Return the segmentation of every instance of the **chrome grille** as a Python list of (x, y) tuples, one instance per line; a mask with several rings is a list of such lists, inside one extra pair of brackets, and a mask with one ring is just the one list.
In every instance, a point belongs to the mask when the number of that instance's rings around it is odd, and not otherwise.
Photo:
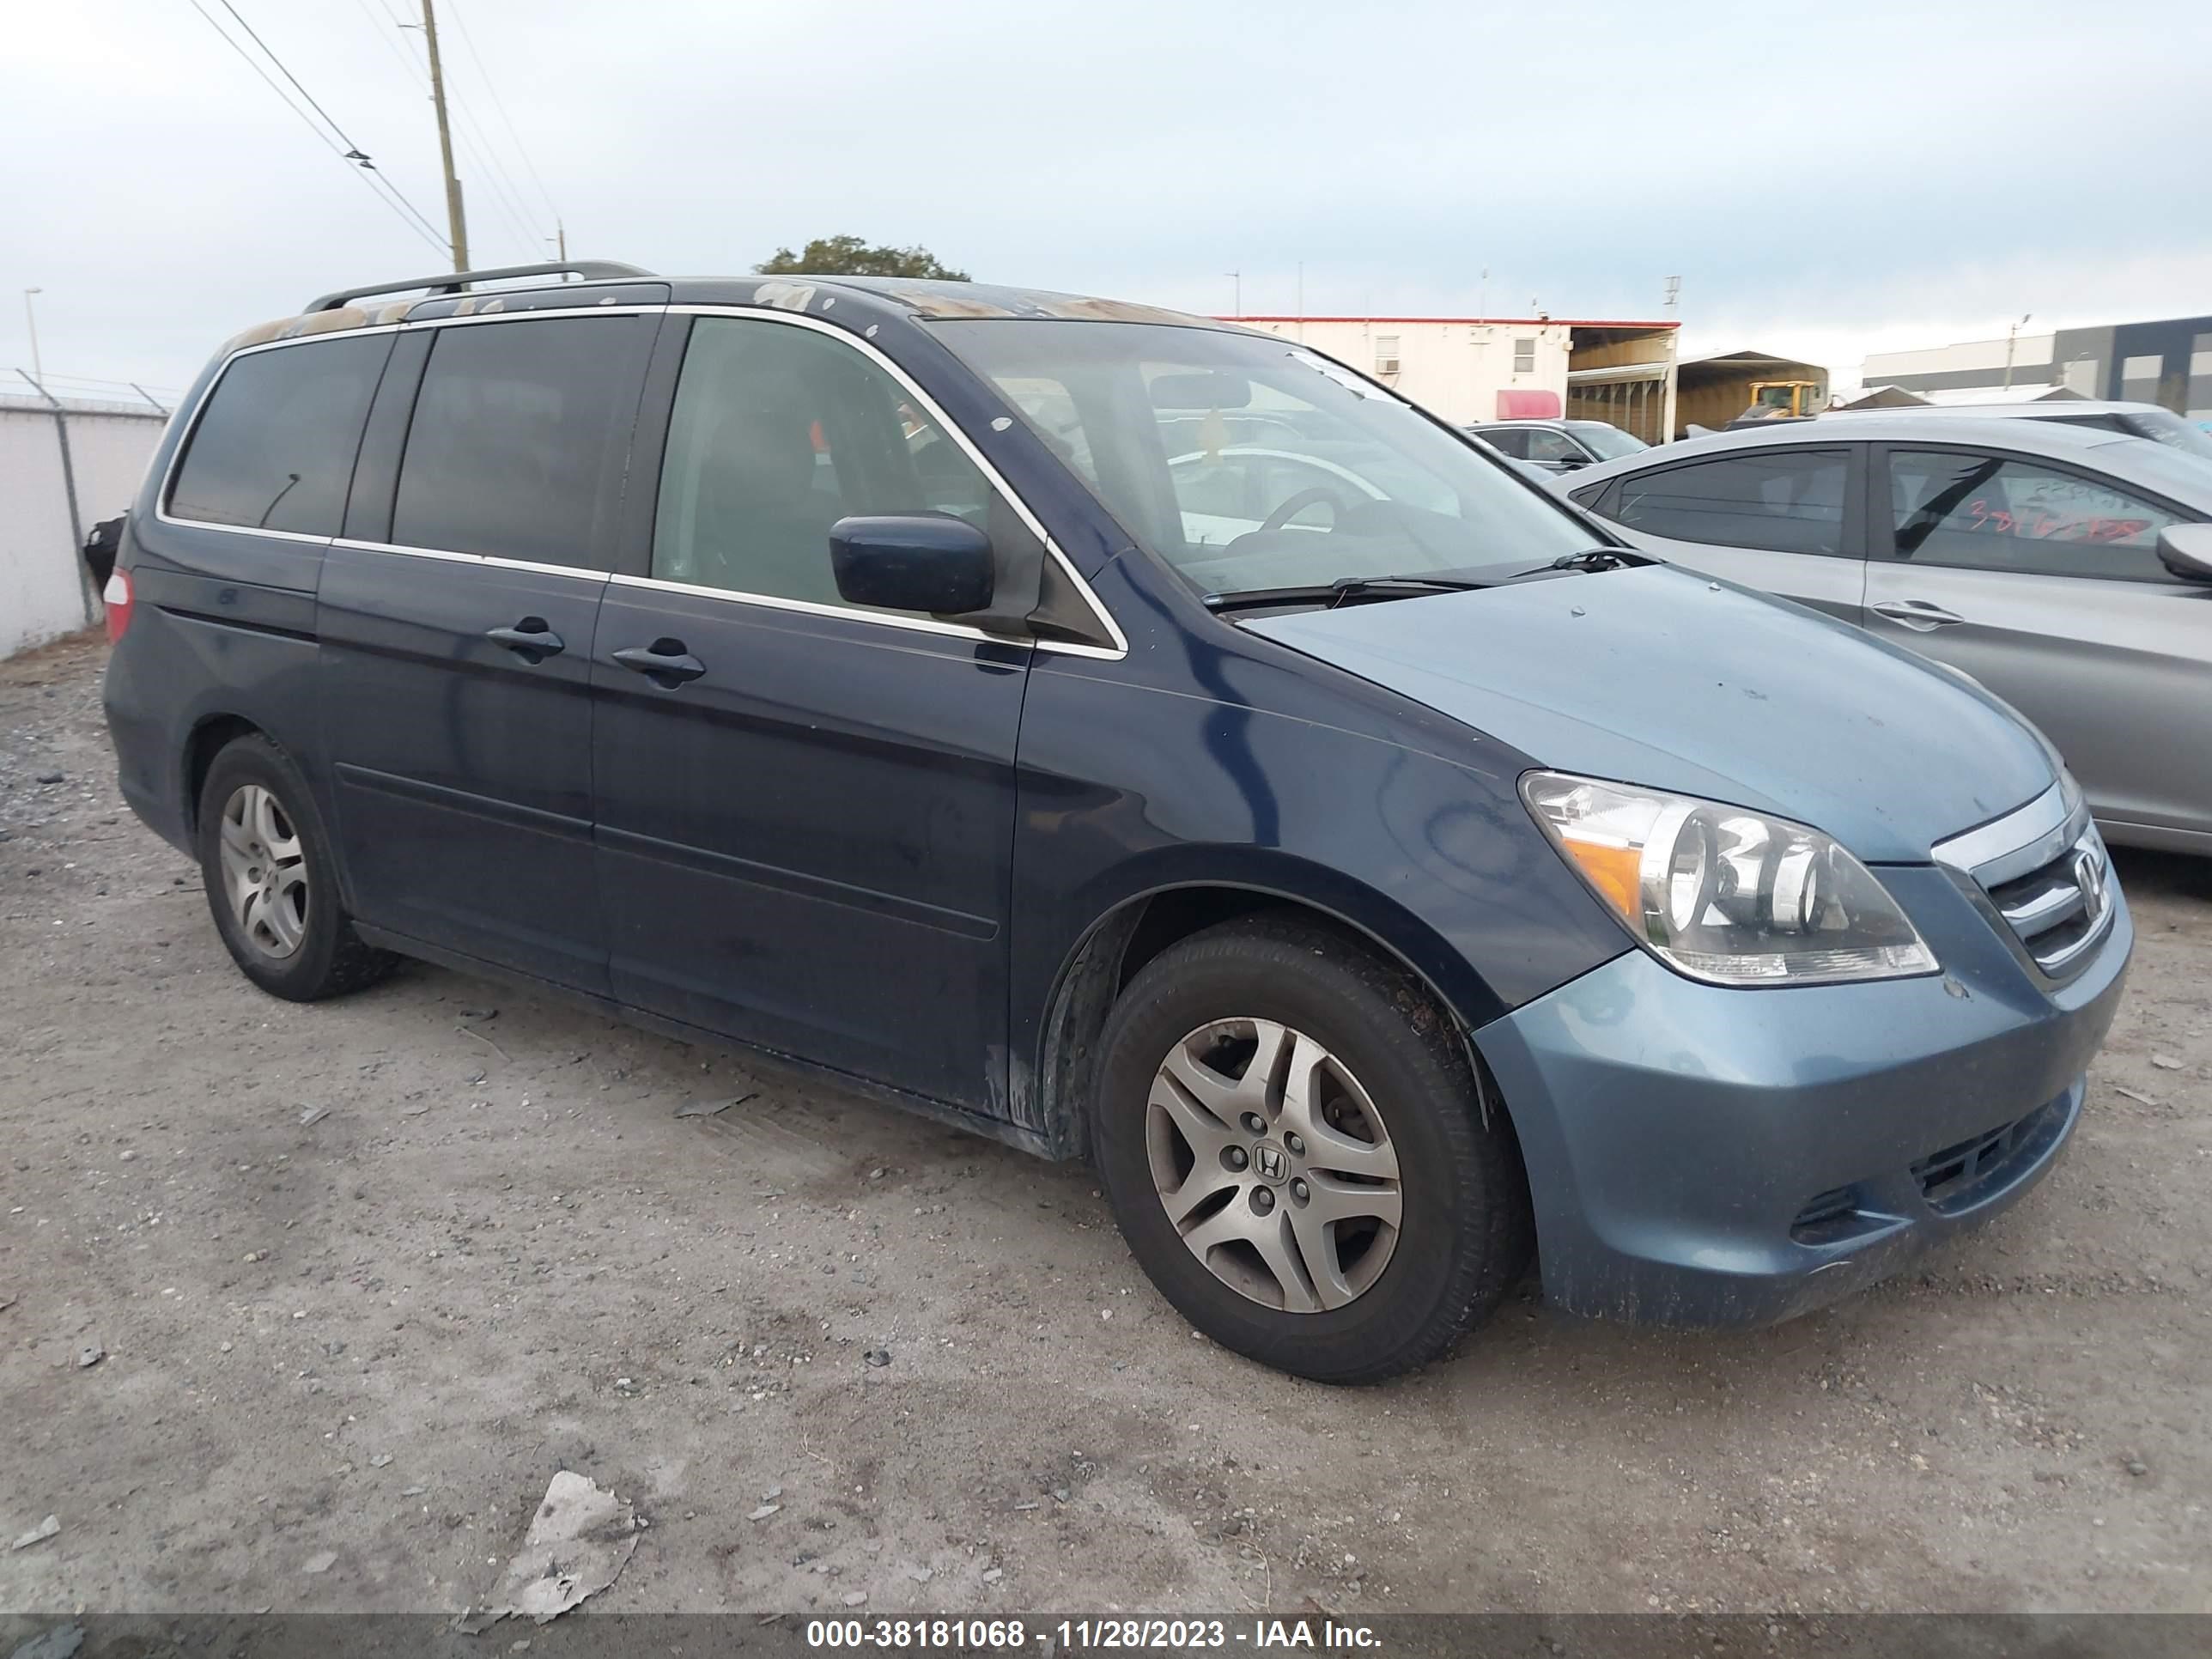
[(2057, 975), (2099, 936), (2110, 914), (2107, 856), (2093, 829), (2054, 859), (2030, 873), (1988, 889), (1989, 896), (2035, 962), (2046, 974)]
[(2059, 784), (2022, 809), (1936, 847), (1935, 855), (2003, 926), (2024, 957), (2046, 978), (2061, 979), (2080, 966), (2108, 927), (2112, 914), (2110, 858), (2077, 793)]

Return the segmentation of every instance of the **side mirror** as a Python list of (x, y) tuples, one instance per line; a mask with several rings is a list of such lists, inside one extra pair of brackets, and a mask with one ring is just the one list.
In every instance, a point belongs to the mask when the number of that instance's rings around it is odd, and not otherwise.
[(2212, 582), (2212, 522), (2172, 526), (2160, 533), (2156, 545), (2159, 556), (2168, 570), (2183, 580)]
[(991, 541), (984, 531), (951, 515), (913, 514), (846, 517), (831, 526), (829, 538), (832, 566), (839, 593), (848, 603), (875, 608), (951, 617), (986, 610), (993, 600), (995, 572)]

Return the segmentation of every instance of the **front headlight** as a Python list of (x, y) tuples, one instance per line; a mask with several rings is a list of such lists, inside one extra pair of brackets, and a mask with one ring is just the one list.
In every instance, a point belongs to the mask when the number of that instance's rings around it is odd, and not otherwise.
[(1721, 985), (1804, 984), (1909, 976), (1938, 970), (1933, 953), (1879, 881), (1850, 853), (1816, 830), (1733, 805), (1569, 775), (1531, 771), (1520, 781), (1523, 798), (1544, 830), (1640, 943), (1686, 975)]

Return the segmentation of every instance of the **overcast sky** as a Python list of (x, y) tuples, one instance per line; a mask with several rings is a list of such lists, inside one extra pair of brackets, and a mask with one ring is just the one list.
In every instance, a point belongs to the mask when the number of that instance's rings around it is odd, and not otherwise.
[[(1308, 313), (1658, 317), (1664, 277), (1679, 274), (1688, 350), (1759, 347), (1822, 361), (1850, 379), (1863, 351), (1996, 335), (2024, 311), (2047, 326), (2212, 312), (2212, 4), (2203, 0), (1583, 0), (1568, 8), (1484, 6), (1464, 0), (1059, 6), (1033, 1), (439, 0), (447, 78), (459, 102), (474, 263), (542, 258), (556, 204), (573, 252), (681, 273), (744, 271), (778, 246), (836, 232), (927, 247), (978, 277), (1228, 312), (1238, 270), (1247, 313), (1292, 311), (1302, 261)], [(337, 286), (438, 269), (442, 257), (289, 111), (187, 0), (74, 0), (10, 9), (10, 88), (0, 111), (0, 368), (30, 361), (20, 290), (36, 285), (40, 349), (50, 373), (181, 387), (227, 334)], [(434, 127), (419, 69), (419, 0), (229, 0), (392, 185), (443, 232)], [(198, 2), (242, 40), (224, 0)]]

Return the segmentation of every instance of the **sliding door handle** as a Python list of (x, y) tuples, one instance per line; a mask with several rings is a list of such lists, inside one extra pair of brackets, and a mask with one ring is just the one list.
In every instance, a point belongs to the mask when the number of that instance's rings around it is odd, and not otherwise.
[(564, 650), (564, 641), (541, 617), (526, 617), (514, 627), (495, 628), (486, 631), (484, 638), (534, 663), (545, 657), (558, 654)]

